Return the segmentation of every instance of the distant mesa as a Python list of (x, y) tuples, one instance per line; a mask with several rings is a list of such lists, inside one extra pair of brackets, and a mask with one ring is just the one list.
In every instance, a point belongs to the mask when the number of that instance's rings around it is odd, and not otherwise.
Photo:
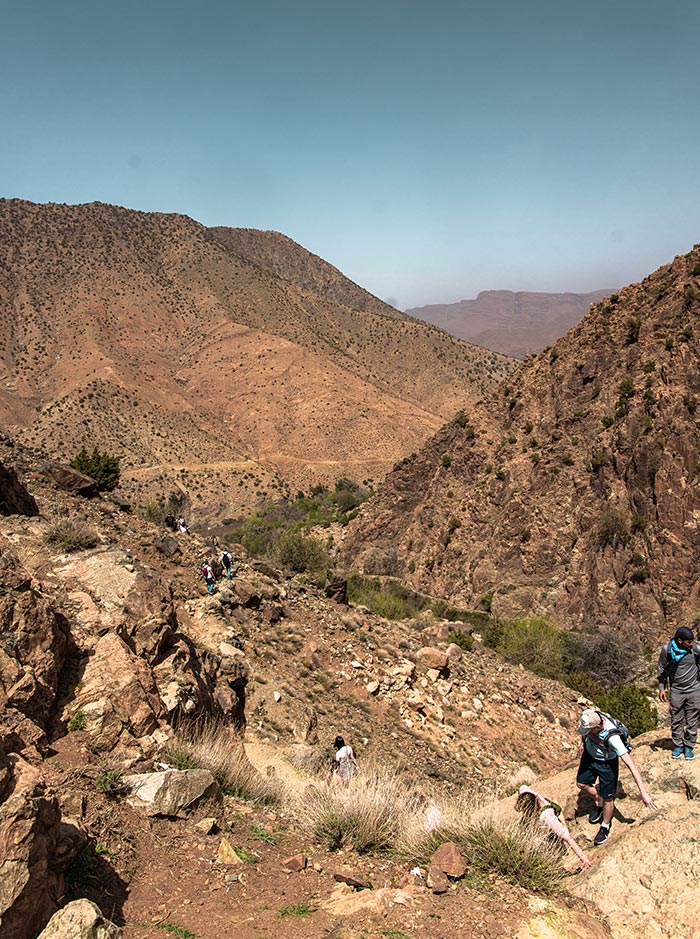
[(488, 349), (519, 358), (531, 353), (535, 353), (552, 344), (580, 321), (591, 305), (614, 293), (614, 288), (581, 294), (573, 293), (514, 292), (507, 290), (481, 291), (475, 299), (466, 299), (450, 304), (437, 304), (408, 309), (406, 314), (434, 324), (456, 336)]

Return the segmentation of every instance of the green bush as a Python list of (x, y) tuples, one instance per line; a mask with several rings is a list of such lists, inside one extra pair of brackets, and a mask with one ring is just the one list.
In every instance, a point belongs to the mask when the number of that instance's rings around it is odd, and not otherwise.
[(462, 629), (458, 628), (449, 633), (447, 637), (447, 642), (455, 644), (466, 651), (470, 651), (473, 647), (474, 641), (473, 637)]
[(652, 706), (643, 689), (633, 684), (620, 684), (597, 699), (594, 699), (597, 707), (626, 724), (633, 737), (651, 730), (656, 729), (658, 722), (658, 713), (656, 708)]
[(69, 732), (83, 730), (85, 725), (85, 717), (82, 711), (78, 710), (70, 719), (67, 724)]
[(89, 455), (84, 445), (69, 464), (80, 472), (94, 479), (100, 491), (110, 491), (117, 487), (120, 476), (120, 461), (118, 457), (106, 452), (101, 453), (96, 445)]
[(515, 664), (522, 664), (534, 673), (546, 678), (561, 679), (565, 670), (565, 648), (563, 636), (545, 617), (532, 617), (513, 621), (493, 621), (483, 635), (485, 643), (498, 651), (509, 661)]
[(320, 571), (331, 563), (319, 540), (311, 536), (306, 536), (298, 531), (286, 531), (280, 536), (275, 549), (275, 557), (280, 565), (297, 573), (308, 571)]

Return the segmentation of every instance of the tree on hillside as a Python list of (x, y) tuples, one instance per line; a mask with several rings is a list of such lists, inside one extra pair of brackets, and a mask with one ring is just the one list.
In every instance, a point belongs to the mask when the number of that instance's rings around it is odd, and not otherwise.
[(100, 491), (111, 491), (118, 485), (120, 474), (120, 462), (118, 457), (106, 452), (101, 453), (96, 445), (89, 455), (84, 445), (69, 464), (75, 469), (94, 479)]

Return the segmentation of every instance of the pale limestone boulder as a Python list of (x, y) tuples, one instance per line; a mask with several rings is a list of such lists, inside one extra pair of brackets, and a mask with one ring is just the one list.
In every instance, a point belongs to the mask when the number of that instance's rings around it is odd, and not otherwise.
[(121, 929), (103, 916), (102, 912), (96, 904), (86, 899), (79, 899), (68, 904), (53, 915), (46, 927), (37, 939), (121, 939), (123, 933)]
[(206, 799), (221, 799), (221, 792), (218, 784), (211, 773), (206, 770), (192, 769), (190, 770), (174, 770), (125, 776), (122, 781), (129, 792), (127, 801), (148, 816), (184, 817), (187, 812)]

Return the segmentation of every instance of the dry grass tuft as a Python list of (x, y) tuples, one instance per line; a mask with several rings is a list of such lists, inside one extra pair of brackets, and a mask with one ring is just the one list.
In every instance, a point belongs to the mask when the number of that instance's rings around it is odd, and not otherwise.
[(242, 741), (233, 728), (215, 721), (200, 721), (180, 727), (175, 742), (163, 751), (162, 759), (177, 769), (201, 768), (209, 770), (215, 777), (224, 795), (236, 796), (243, 799), (267, 804), (281, 801), (284, 795), (283, 784), (276, 776), (262, 776), (251, 764), (245, 752)]

